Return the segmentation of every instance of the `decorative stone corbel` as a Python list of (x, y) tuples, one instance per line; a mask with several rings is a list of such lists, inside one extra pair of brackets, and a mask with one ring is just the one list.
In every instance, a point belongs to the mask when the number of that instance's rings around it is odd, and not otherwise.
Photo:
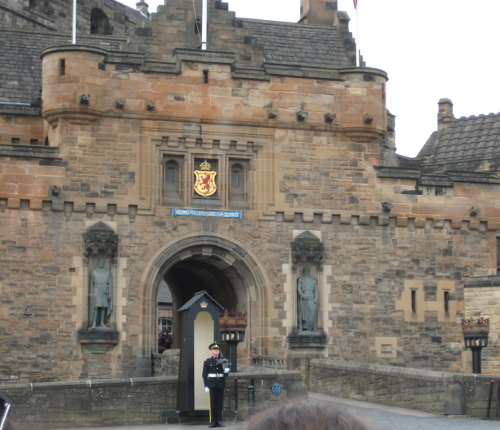
[(469, 215), (473, 217), (478, 215), (481, 211), (481, 209), (472, 207), (469, 210)]
[(366, 124), (368, 124), (372, 123), (374, 118), (373, 115), (369, 114), (365, 114), (363, 117), (363, 122)]
[(381, 203), (382, 211), (385, 212), (390, 212), (393, 208), (393, 204), (389, 202), (383, 202)]
[(62, 190), (61, 186), (56, 185), (52, 185), (51, 187), (50, 185), (50, 196), (57, 197), (61, 195)]
[(88, 105), (90, 102), (90, 94), (81, 94), (78, 96), (78, 100), (79, 104)]
[(305, 121), (306, 117), (307, 119), (308, 112), (303, 111), (299, 111), (295, 113), (298, 121)]
[(121, 109), (123, 109), (126, 103), (126, 99), (117, 99), (115, 102), (116, 108)]
[(148, 100), (146, 106), (147, 110), (149, 110), (150, 111), (155, 109), (156, 105), (156, 101), (152, 100)]
[(277, 109), (269, 109), (268, 112), (268, 118), (270, 119), (274, 119), (278, 116), (279, 110)]
[(330, 113), (325, 113), (324, 115), (324, 119), (326, 123), (333, 123), (336, 118), (336, 114)]

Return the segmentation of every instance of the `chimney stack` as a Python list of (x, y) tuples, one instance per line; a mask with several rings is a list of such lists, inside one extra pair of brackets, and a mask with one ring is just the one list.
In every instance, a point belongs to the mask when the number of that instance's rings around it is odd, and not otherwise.
[(299, 22), (306, 24), (310, 24), (332, 26), (337, 8), (337, 0), (301, 0), (301, 17)]
[(145, 2), (143, 1), (139, 1), (141, 2), (136, 3), (136, 9), (142, 13), (144, 15), (148, 17), (149, 16), (149, 12), (148, 9), (149, 5)]
[(450, 99), (444, 98), (439, 100), (438, 105), (439, 106), (438, 113), (438, 131), (449, 126), (451, 121), (453, 121), (455, 118), (453, 114), (453, 104)]

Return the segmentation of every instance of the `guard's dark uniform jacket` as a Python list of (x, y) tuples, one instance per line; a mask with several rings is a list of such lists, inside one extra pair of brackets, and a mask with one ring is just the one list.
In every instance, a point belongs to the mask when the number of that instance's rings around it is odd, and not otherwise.
[(226, 374), (224, 372), (224, 368), (222, 364), (217, 364), (217, 359), (212, 357), (204, 361), (203, 371), (202, 375), (204, 380), (205, 387), (210, 388), (210, 419), (211, 427), (222, 426), (222, 416), (223, 406), (224, 390), (226, 386)]

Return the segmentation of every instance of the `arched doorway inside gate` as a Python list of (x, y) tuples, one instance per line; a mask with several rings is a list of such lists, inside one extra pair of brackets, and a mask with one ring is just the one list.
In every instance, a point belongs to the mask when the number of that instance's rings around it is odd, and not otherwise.
[[(194, 255), (193, 257), (174, 264), (165, 275), (164, 279), (170, 290), (172, 297), (172, 318), (173, 348), (179, 347), (180, 341), (177, 335), (180, 327), (180, 316), (177, 309), (187, 302), (198, 292), (204, 290), (208, 292), (224, 309), (233, 310), (237, 309), (238, 305), (232, 282), (228, 277), (226, 271), (220, 269), (215, 265), (218, 261), (213, 261), (213, 258), (203, 259)], [(246, 306), (240, 304), (239, 308), (246, 311)]]
[[(248, 324), (244, 342), (238, 346), (238, 359), (242, 364), (250, 362), (252, 350), (259, 355), (265, 353), (263, 345), (267, 332), (267, 298), (266, 279), (254, 256), (232, 240), (211, 233), (200, 236), (189, 236), (166, 245), (150, 260), (149, 269), (143, 279), (143, 295), (146, 303), (154, 304), (154, 308), (144, 308), (145, 314), (143, 330), (143, 352), (157, 350), (157, 313), (156, 309), (160, 285), (166, 281), (172, 296), (172, 316), (173, 348), (178, 347), (180, 343), (178, 336), (180, 325), (180, 317), (177, 310), (193, 297), (195, 293), (206, 290), (224, 309), (246, 311), (248, 315)], [(212, 340), (207, 339), (207, 346)]]

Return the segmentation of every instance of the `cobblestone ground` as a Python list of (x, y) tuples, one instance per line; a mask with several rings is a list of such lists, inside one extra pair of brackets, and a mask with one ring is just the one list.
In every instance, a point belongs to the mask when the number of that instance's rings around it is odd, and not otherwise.
[[(449, 417), (411, 410), (349, 400), (310, 393), (310, 397), (342, 404), (355, 415), (361, 418), (371, 426), (373, 430), (495, 430), (500, 430), (500, 421), (491, 420), (489, 421), (478, 418)], [(185, 424), (180, 425), (173, 422), (169, 424), (141, 426), (111, 427), (102, 428), (66, 429), (69, 430), (192, 430), (201, 430), (209, 427), (205, 425)], [(225, 430), (241, 430), (242, 423), (226, 423)]]
[(336, 403), (342, 403), (355, 415), (363, 419), (375, 430), (452, 430), (500, 430), (500, 421), (491, 420), (489, 421), (478, 418), (449, 417), (405, 409), (390, 407), (369, 403), (346, 400), (346, 399), (331, 398), (311, 393), (310, 397), (326, 400), (331, 400)]

